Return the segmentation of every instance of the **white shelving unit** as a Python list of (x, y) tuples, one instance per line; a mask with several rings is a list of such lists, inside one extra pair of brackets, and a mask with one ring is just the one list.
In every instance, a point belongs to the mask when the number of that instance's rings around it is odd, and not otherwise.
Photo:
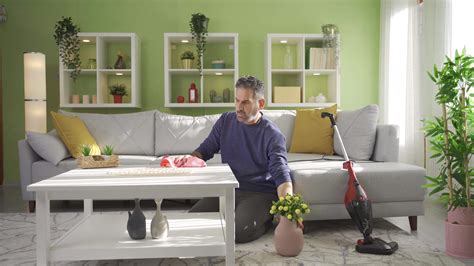
[[(238, 33), (209, 33), (207, 38), (206, 49), (202, 58), (202, 69), (203, 75), (201, 76), (196, 68), (197, 58), (195, 58), (193, 67), (189, 69), (182, 68), (180, 59), (181, 55), (184, 51), (192, 51), (196, 57), (196, 49), (190, 33), (164, 33), (164, 91), (165, 107), (187, 108), (191, 107), (233, 107), (235, 95), (234, 85), (238, 78), (239, 74), (238, 45)], [(195, 83), (198, 90), (198, 103), (189, 103), (188, 90), (191, 83)], [(225, 61), (225, 68), (219, 69), (212, 68), (211, 61), (219, 59)], [(210, 102), (210, 90), (215, 90), (218, 96), (222, 96), (222, 102)], [(228, 87), (231, 90), (229, 102), (223, 102), (223, 90)], [(185, 102), (180, 104), (176, 101), (178, 96), (184, 96)]]
[[(266, 77), (267, 99), (268, 106), (273, 107), (327, 107), (336, 104), (340, 105), (340, 55), (335, 57), (335, 67), (329, 69), (325, 68), (311, 69), (308, 63), (310, 53), (309, 48), (322, 48), (324, 39), (323, 34), (268, 34), (265, 49), (265, 67)], [(291, 87), (301, 87), (300, 102), (284, 103), (274, 102), (274, 86)], [(327, 101), (323, 103), (310, 102), (310, 99), (316, 97), (320, 92), (326, 97)], [(288, 48), (292, 59), (286, 63), (293, 61), (293, 65), (285, 65), (284, 58)]]
[[(75, 82), (70, 76), (72, 70), (65, 67), (60, 57), (59, 63), (60, 85), (60, 107), (77, 108), (137, 108), (141, 107), (140, 82), (139, 76), (140, 70), (140, 41), (138, 37), (135, 33), (92, 33), (82, 32), (78, 34), (81, 41), (81, 49), (80, 53), (81, 63), (81, 72)], [(112, 95), (109, 92), (109, 87), (115, 83), (124, 84), (127, 89), (128, 96), (124, 96), (122, 103), (114, 103)], [(126, 69), (114, 69), (114, 65), (117, 58), (117, 53), (121, 53), (124, 57)], [(79, 95), (80, 103), (73, 103), (73, 95)], [(89, 103), (83, 103), (83, 95), (89, 95)], [(92, 99), (95, 94), (97, 102), (92, 104)], [(90, 65), (92, 59), (95, 59), (95, 65)]]

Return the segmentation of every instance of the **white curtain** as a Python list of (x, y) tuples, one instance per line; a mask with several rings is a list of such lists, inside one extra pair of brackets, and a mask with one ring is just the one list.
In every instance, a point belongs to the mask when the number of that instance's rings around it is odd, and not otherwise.
[(381, 38), (380, 57), (380, 88), (381, 122), (388, 124), (397, 124), (400, 128), (400, 151), (399, 158), (401, 162), (423, 165), (423, 140), (420, 103), (423, 97), (420, 90), (421, 82), (421, 63), (420, 47), (422, 10), (415, 0), (381, 0), (381, 29), (380, 34)]

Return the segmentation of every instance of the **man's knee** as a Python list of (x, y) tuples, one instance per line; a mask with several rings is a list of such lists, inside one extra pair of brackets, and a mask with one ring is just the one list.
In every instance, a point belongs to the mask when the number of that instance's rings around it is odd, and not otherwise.
[(254, 220), (250, 220), (244, 221), (241, 219), (236, 219), (235, 222), (235, 241), (238, 243), (245, 243), (253, 241), (259, 238), (266, 232), (266, 228), (264, 223), (260, 225)]

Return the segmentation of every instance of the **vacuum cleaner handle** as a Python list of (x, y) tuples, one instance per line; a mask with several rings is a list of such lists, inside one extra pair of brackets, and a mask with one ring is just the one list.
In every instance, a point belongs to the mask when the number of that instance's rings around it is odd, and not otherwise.
[(334, 129), (336, 133), (336, 135), (342, 148), (345, 161), (349, 161), (349, 157), (348, 156), (341, 137), (333, 114), (328, 112), (322, 112), (321, 114), (321, 118), (324, 118), (329, 117), (330, 121), (331, 121), (331, 125)]
[(324, 118), (329, 117), (331, 122), (332, 127), (334, 127), (336, 124), (334, 117), (334, 115), (328, 112), (322, 112), (321, 114), (321, 118)]

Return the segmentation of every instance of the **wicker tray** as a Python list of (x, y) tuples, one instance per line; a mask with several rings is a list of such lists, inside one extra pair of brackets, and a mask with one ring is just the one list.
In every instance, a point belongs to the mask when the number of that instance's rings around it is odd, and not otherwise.
[(78, 158), (77, 159), (78, 166), (81, 168), (98, 168), (117, 167), (119, 164), (119, 160), (117, 155), (113, 155), (105, 157), (100, 155), (96, 155), (92, 156), (85, 156), (87, 157), (82, 156)]

